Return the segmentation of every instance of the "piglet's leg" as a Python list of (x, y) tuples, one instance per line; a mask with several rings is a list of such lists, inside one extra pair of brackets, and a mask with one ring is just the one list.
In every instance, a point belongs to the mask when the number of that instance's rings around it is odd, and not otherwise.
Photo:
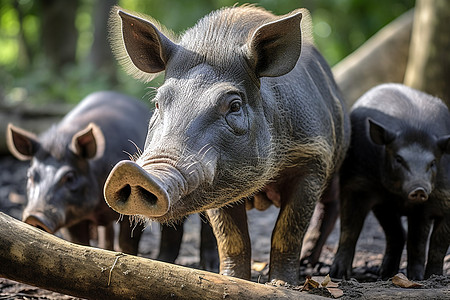
[(342, 184), (341, 197), (340, 220), (341, 224), (340, 233), (339, 244), (330, 272), (330, 276), (333, 278), (343, 278), (350, 279), (352, 272), (352, 265), (354, 257), (356, 245), (366, 217), (372, 206), (371, 204), (370, 197), (365, 193), (353, 188), (351, 184), (348, 186)]
[(396, 210), (392, 208), (391, 201), (387, 201), (388, 204), (383, 204), (374, 206), (373, 211), (381, 226), (385, 234), (386, 240), (386, 247), (385, 252), (380, 270), (380, 275), (383, 280), (393, 276), (398, 272), (402, 253), (405, 242), (405, 234), (401, 222), (400, 216)]
[(425, 272), (425, 278), (429, 278), (432, 274), (438, 275), (442, 275), (443, 271), (443, 263), (447, 250), (450, 245), (450, 218), (446, 217), (446, 219), (440, 219), (435, 221), (432, 234), (430, 238), (430, 241), (427, 264)]
[(407, 247), (407, 259), (408, 263), (407, 268), (407, 275), (409, 279), (416, 280), (423, 280), (424, 277), (425, 267), (426, 245), (431, 227), (431, 221), (424, 213), (423, 207), (418, 206), (408, 217), (408, 224)]
[(90, 241), (90, 221), (86, 220), (85, 220), (67, 228), (67, 233), (68, 231), (70, 241), (77, 244), (84, 245), (89, 245)]
[(251, 256), (251, 247), (248, 229), (246, 212), (245, 207), (245, 203), (242, 202), (231, 207), (226, 207), (219, 209), (215, 209), (207, 211), (215, 236), (216, 236), (220, 262), (220, 274), (232, 276), (250, 280), (251, 274), (250, 270)]

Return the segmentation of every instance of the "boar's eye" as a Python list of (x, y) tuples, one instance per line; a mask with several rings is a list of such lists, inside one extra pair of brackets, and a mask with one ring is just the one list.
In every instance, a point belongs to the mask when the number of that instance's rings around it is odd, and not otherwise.
[(248, 128), (248, 124), (246, 120), (241, 98), (238, 96), (233, 95), (233, 97), (229, 103), (228, 107), (228, 111), (225, 117), (227, 123), (231, 128), (236, 135), (242, 135), (246, 132)]
[(159, 109), (159, 103), (157, 102), (155, 102), (155, 109)]
[(241, 108), (242, 104), (240, 100), (235, 100), (231, 102), (230, 107), (230, 112), (239, 112)]

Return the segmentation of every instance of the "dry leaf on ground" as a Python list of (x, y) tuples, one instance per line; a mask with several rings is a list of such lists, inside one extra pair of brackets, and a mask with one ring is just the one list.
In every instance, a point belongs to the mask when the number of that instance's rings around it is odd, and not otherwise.
[(415, 282), (409, 280), (404, 274), (400, 273), (399, 273), (392, 278), (392, 283), (397, 286), (404, 288), (415, 288), (422, 287), (422, 284)]

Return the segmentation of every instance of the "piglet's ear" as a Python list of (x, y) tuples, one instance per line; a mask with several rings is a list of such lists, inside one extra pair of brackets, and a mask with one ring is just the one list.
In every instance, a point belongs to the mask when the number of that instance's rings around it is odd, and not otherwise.
[(440, 138), (439, 138), (437, 143), (439, 148), (440, 148), (442, 152), (446, 154), (450, 154), (450, 135), (447, 135)]
[(247, 56), (251, 66), (253, 67), (257, 77), (274, 77), (281, 76), (291, 71), (295, 66), (300, 56), (301, 50), (302, 35), (300, 25), (302, 15), (301, 11), (283, 18), (260, 26), (254, 33), (246, 45), (247, 51)]
[(7, 133), (7, 146), (9, 150), (13, 156), (20, 160), (29, 160), (35, 155), (37, 151), (40, 146), (40, 144), (35, 134), (20, 128), (16, 127), (12, 124), (8, 124)]
[(101, 130), (98, 126), (91, 122), (87, 127), (81, 130), (74, 135), (71, 142), (70, 149), (72, 152), (81, 157), (87, 159), (91, 159), (101, 157), (104, 153), (105, 145), (105, 141), (104, 136)]
[(392, 142), (396, 137), (396, 133), (390, 131), (386, 128), (380, 124), (369, 118), (368, 117), (369, 129), (369, 134), (371, 139), (375, 144), (382, 145), (386, 145)]

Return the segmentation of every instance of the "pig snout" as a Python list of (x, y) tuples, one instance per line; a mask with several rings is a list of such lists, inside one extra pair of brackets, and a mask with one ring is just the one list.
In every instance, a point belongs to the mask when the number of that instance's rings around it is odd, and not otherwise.
[(164, 165), (152, 169), (151, 173), (132, 161), (120, 161), (113, 169), (110, 173), (105, 184), (104, 190), (104, 194), (107, 204), (114, 210), (125, 215), (144, 215), (150, 217), (157, 217), (165, 215), (168, 211), (171, 204), (175, 198), (179, 198), (181, 193), (180, 188), (183, 184), (183, 180), (179, 178), (173, 178), (175, 173), (172, 166)]
[(428, 193), (425, 188), (419, 187), (413, 190), (408, 194), (408, 198), (410, 202), (416, 203), (425, 202), (428, 198)]
[(46, 232), (52, 234), (56, 232), (60, 226), (58, 221), (54, 218), (49, 218), (47, 217), (43, 214), (39, 213), (35, 213), (35, 214), (24, 215), (22, 221), (30, 225), (45, 231)]

